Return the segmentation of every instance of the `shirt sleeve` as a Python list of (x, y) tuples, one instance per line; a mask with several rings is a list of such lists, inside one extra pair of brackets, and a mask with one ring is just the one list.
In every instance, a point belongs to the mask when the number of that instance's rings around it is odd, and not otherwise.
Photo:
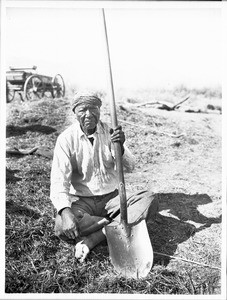
[(127, 172), (132, 172), (134, 170), (135, 166), (135, 157), (130, 151), (125, 143), (124, 144), (124, 153), (122, 157), (122, 161), (124, 169)]
[(69, 192), (71, 183), (72, 167), (70, 157), (70, 151), (69, 146), (66, 139), (60, 136), (59, 135), (55, 146), (53, 159), (51, 171), (50, 181), (50, 198), (58, 213), (62, 208), (71, 207), (72, 202), (70, 198)]

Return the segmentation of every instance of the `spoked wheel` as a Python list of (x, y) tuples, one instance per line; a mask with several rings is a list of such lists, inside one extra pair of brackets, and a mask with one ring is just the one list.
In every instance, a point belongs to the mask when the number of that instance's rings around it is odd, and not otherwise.
[(11, 89), (10, 88), (7, 83), (6, 86), (6, 99), (7, 103), (11, 102), (11, 100), (12, 102), (15, 96), (15, 91)]
[(65, 95), (65, 86), (64, 81), (61, 75), (59, 74), (57, 74), (52, 80), (52, 88), (53, 86), (52, 94), (53, 98), (57, 98), (64, 97)]
[(42, 98), (44, 94), (44, 88), (45, 90), (44, 84), (42, 80), (39, 76), (35, 75), (30, 75), (25, 82), (24, 89), (24, 99), (33, 101), (34, 100), (38, 100)]

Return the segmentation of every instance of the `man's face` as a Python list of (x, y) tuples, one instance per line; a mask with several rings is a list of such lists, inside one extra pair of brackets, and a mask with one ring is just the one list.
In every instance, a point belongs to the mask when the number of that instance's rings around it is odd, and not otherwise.
[(80, 124), (82, 129), (86, 134), (90, 134), (94, 132), (97, 124), (100, 118), (100, 108), (97, 106), (89, 104), (81, 104), (76, 107), (74, 112), (75, 112), (76, 117)]

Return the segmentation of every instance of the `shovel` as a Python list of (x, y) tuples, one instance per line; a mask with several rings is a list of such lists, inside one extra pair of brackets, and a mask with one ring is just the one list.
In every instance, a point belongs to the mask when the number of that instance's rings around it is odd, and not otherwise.
[[(137, 278), (146, 277), (151, 269), (153, 262), (153, 251), (148, 232), (146, 224), (144, 219), (138, 222), (130, 223), (128, 222), (127, 207), (127, 202), (123, 169), (122, 156), (120, 143), (114, 143), (116, 166), (118, 177), (118, 185), (120, 201), (120, 222), (114, 221), (107, 225), (105, 227), (106, 234), (110, 257), (112, 263), (117, 273), (125, 277), (132, 278)], [(112, 127), (116, 128), (118, 124), (117, 119), (115, 100), (113, 82), (111, 65), (109, 48), (105, 15), (104, 9), (102, 9), (106, 42), (107, 48), (109, 71), (111, 87), (110, 107)]]

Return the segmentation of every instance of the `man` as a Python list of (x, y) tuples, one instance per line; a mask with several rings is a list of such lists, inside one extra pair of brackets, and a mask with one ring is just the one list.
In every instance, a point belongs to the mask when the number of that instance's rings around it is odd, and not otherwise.
[(50, 198), (57, 211), (55, 223), (55, 234), (68, 243), (75, 244), (75, 257), (81, 262), (83, 262), (92, 248), (105, 239), (105, 235), (103, 230), (104, 226), (110, 223), (113, 216), (119, 214), (119, 208), (118, 183), (115, 165), (115, 158), (113, 143), (118, 142), (121, 144), (123, 166), (129, 171), (132, 171), (134, 167), (134, 160), (133, 156), (125, 145), (125, 136), (120, 125), (113, 130), (100, 120), (100, 108), (102, 104), (100, 99), (97, 95), (88, 93), (77, 93), (74, 99), (72, 109), (76, 118), (75, 123), (70, 126), (62, 133), (58, 137), (55, 148), (51, 173), (51, 185)]

